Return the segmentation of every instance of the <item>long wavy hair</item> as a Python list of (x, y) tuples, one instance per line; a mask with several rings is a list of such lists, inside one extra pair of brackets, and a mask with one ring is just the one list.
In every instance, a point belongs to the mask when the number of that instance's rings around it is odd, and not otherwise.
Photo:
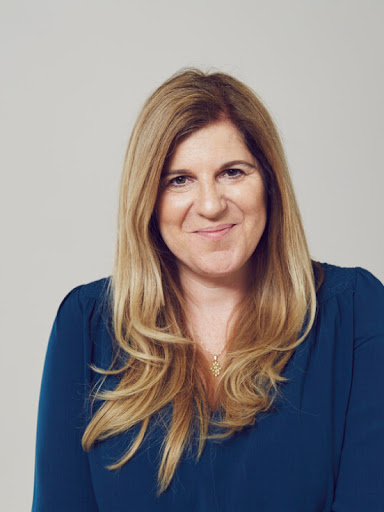
[[(162, 456), (159, 466), (157, 496), (169, 486), (184, 450), (195, 449), (196, 459), (200, 458), (207, 439), (223, 439), (256, 422), (259, 416), (270, 409), (281, 392), (279, 384), (288, 380), (281, 374), (294, 351), (307, 337), (316, 316), (316, 291), (323, 279), (323, 268), (310, 257), (300, 214), (279, 135), (270, 115), (254, 91), (237, 79), (222, 72), (206, 73), (196, 68), (183, 68), (157, 88), (146, 101), (137, 119), (128, 144), (120, 189), (115, 260), (108, 290), (115, 356), (108, 370), (91, 366), (102, 378), (91, 392), (92, 406), (97, 399), (102, 403), (87, 426), (82, 439), (83, 450), (89, 451), (95, 442), (123, 433), (139, 423), (140, 429), (126, 453), (107, 469), (119, 469), (136, 454), (146, 434), (151, 418), (164, 420), (162, 411), (171, 409), (161, 450)], [(220, 119), (230, 120), (240, 132), (246, 145), (259, 164), (266, 196), (267, 220), (264, 232), (252, 257), (253, 267), (249, 292), (237, 309), (226, 342), (226, 359), (222, 372), (217, 378), (218, 417), (211, 413), (204, 376), (210, 371), (202, 361), (197, 344), (186, 327), (185, 304), (176, 269), (175, 260), (159, 234), (155, 210), (162, 170), (178, 143), (190, 134)], [(113, 390), (101, 389), (108, 375), (118, 376), (118, 383)], [(210, 433), (210, 425), (217, 428)]]

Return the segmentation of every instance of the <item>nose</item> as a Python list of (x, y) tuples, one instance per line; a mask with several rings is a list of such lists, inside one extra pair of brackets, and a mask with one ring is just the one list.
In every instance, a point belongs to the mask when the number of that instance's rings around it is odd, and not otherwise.
[(227, 206), (226, 198), (221, 186), (217, 182), (213, 183), (200, 183), (197, 192), (195, 199), (195, 209), (197, 213), (205, 217), (214, 218), (218, 216), (223, 212), (224, 212)]

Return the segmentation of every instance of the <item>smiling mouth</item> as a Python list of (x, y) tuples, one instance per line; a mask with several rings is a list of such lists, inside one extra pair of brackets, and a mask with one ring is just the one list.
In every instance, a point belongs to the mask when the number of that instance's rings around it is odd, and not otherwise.
[(227, 225), (218, 226), (216, 229), (215, 227), (211, 228), (207, 228), (193, 232), (205, 238), (216, 240), (225, 237), (232, 229), (235, 225), (236, 224), (225, 224)]

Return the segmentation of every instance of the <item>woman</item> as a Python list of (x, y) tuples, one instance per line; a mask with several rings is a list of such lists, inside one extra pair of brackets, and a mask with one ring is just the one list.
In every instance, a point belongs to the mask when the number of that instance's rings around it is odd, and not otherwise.
[(311, 260), (281, 143), (271, 117), (253, 91), (233, 77), (223, 73), (206, 74), (196, 69), (184, 69), (162, 84), (147, 100), (138, 118), (129, 143), (121, 182), (116, 253), (113, 276), (76, 287), (63, 299), (55, 319), (47, 351), (39, 405), (33, 510), (78, 511), (213, 511), (384, 511), (384, 401), (383, 397), (384, 329), (384, 287), (370, 272), (361, 268), (344, 268)]

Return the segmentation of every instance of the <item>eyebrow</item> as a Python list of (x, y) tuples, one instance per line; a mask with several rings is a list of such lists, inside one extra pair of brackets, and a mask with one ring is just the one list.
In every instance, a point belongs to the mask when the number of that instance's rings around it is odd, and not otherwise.
[[(252, 164), (251, 163), (244, 160), (235, 160), (224, 163), (220, 166), (219, 170), (222, 170), (227, 169), (236, 165), (244, 165), (251, 168), (255, 169), (259, 169), (256, 165)], [(187, 169), (179, 169), (175, 170), (165, 170), (163, 174), (168, 176), (170, 175), (174, 175), (187, 174), (191, 172), (191, 170)]]

